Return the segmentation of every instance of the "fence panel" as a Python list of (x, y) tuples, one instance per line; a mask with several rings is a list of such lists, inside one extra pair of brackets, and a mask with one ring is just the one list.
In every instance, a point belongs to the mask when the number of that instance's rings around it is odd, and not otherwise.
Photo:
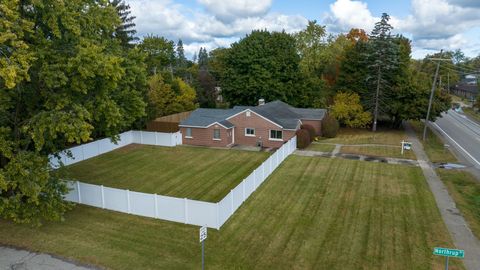
[(130, 191), (130, 212), (137, 215), (149, 217), (155, 217), (155, 199), (154, 194), (149, 194), (137, 192)]
[(83, 146), (84, 155), (84, 159), (88, 159), (96, 156), (99, 155), (98, 147), (97, 142), (91, 142), (93, 143), (89, 143), (81, 146)]
[(139, 131), (142, 137), (142, 144), (153, 145), (157, 145), (156, 141), (156, 137), (154, 132)]
[(246, 198), (248, 198), (255, 190), (255, 185), (254, 174), (252, 173), (246, 178), (245, 183), (245, 190)]
[(80, 182), (79, 187), (80, 185), (80, 189), (81, 203), (97, 207), (102, 207), (102, 200), (101, 187), (96, 185), (89, 184)]
[(240, 207), (240, 206), (243, 202), (243, 183), (241, 183), (235, 187), (232, 191), (233, 201), (233, 207), (234, 211)]
[(158, 218), (172, 221), (185, 223), (186, 219), (185, 212), (185, 199), (178, 198), (167, 196), (157, 195), (157, 204)]
[(73, 202), (79, 202), (78, 191), (77, 186), (77, 182), (71, 181), (67, 181), (67, 186), (70, 190), (69, 193), (66, 194), (64, 198), (65, 200)]
[(227, 219), (231, 216), (232, 212), (231, 211), (231, 198), (232, 194), (230, 193), (222, 199), (218, 204), (218, 213), (219, 227), (225, 223)]
[(107, 209), (127, 213), (128, 211), (128, 202), (125, 190), (118, 189), (114, 188), (104, 187), (104, 199), (105, 205), (103, 206)]
[(217, 228), (217, 206), (215, 203), (203, 202), (204, 201), (190, 200), (188, 198), (187, 202), (188, 224), (191, 224), (201, 226), (207, 226), (211, 228)]

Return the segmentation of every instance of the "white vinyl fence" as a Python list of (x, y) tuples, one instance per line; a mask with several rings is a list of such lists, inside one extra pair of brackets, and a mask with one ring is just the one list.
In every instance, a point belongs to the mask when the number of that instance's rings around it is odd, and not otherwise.
[[(293, 137), (266, 160), (218, 203), (213, 203), (181, 198), (144, 193), (112, 188), (79, 182), (68, 182), (71, 190), (64, 198), (69, 201), (121, 212), (154, 218), (219, 229), (240, 206), (265, 180), (281, 163), (288, 156), (296, 150), (296, 137)], [(170, 142), (172, 147), (178, 142), (176, 137), (161, 136), (152, 134), (156, 132), (139, 132), (134, 131), (121, 134), (123, 146), (131, 142), (147, 144), (164, 145)], [(88, 146), (84, 149), (77, 150), (76, 154), (85, 159), (91, 157), (96, 147)], [(97, 154), (105, 153), (107, 148), (112, 150), (122, 146), (105, 146), (106, 142), (99, 143), (93, 142), (92, 145), (98, 146)], [(79, 161), (76, 159), (71, 161), (68, 156), (63, 163), (72, 164)], [(160, 141), (165, 144), (158, 144)]]
[(51, 167), (58, 168), (60, 161), (65, 165), (69, 165), (94, 157), (114, 150), (133, 143), (150, 145), (167, 146), (171, 147), (182, 144), (182, 137), (180, 132), (172, 133), (149, 132), (145, 131), (127, 131), (119, 135), (119, 139), (117, 143), (112, 142), (109, 138), (102, 139), (70, 148), (71, 156), (70, 158), (65, 151), (60, 153), (58, 159), (51, 154), (50, 158)]

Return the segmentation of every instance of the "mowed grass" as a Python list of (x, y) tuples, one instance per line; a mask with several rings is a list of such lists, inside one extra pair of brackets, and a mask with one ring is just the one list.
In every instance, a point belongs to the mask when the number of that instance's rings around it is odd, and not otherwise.
[[(290, 156), (280, 167), (245, 203), (219, 231), (209, 230), (206, 246), (206, 268), (211, 269), (432, 269), (443, 269), (444, 258), (432, 256), (434, 246), (453, 246), (434, 201), (419, 168), (377, 163), (336, 159)], [(0, 243), (52, 253), (112, 269), (200, 269), (200, 245), (198, 241), (198, 227), (133, 216), (84, 206), (78, 206), (68, 214), (64, 223), (53, 223), (37, 228), (0, 221)], [(451, 259), (451, 269), (463, 269), (460, 261)]]
[(475, 179), (473, 175), (468, 172), (464, 171), (455, 170), (437, 169), (437, 172), (444, 183), (447, 186), (449, 193), (453, 198), (462, 215), (467, 221), (470, 228), (476, 236), (478, 238), (480, 238), (480, 183)]
[(83, 182), (148, 193), (215, 202), (219, 201), (226, 195), (265, 160), (269, 157), (269, 153), (245, 151), (229, 149), (212, 149), (208, 148), (180, 146), (174, 147), (165, 147), (142, 145), (130, 145), (111, 152), (71, 165), (66, 168), (68, 179), (75, 179)]
[(401, 147), (381, 146), (350, 146), (342, 146), (340, 150), (341, 153), (352, 154), (357, 154), (373, 156), (384, 157), (388, 157), (408, 159), (416, 159), (415, 153), (411, 150), (404, 150), (403, 156), (401, 153)]
[(447, 149), (445, 148), (444, 144), (441, 139), (434, 134), (430, 128), (427, 128), (427, 132), (426, 141), (422, 141), (423, 135), (424, 123), (417, 121), (411, 121), (410, 123), (415, 131), (419, 139), (422, 143), (425, 151), (430, 161), (435, 163), (448, 162), (457, 162), (457, 158)]
[(407, 136), (403, 130), (397, 130), (385, 128), (380, 127), (376, 132), (372, 132), (371, 130), (363, 129), (345, 128), (341, 128), (335, 138), (328, 138), (330, 139), (323, 138), (321, 142), (329, 143), (350, 144), (380, 144), (393, 145), (400, 146), (402, 140), (407, 140)]
[(312, 142), (305, 150), (323, 152), (331, 152), (335, 149), (335, 145), (331, 144), (325, 144)]

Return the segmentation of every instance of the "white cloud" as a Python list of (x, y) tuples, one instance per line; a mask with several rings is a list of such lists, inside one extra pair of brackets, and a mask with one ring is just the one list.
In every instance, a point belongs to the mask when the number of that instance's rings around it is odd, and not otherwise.
[[(218, 1), (220, 7), (216, 10), (209, 13), (201, 12), (197, 10), (191, 10), (184, 6), (177, 4), (170, 0), (132, 0), (128, 1), (131, 7), (133, 15), (137, 17), (135, 21), (137, 30), (140, 37), (150, 34), (154, 34), (166, 37), (175, 41), (181, 38), (184, 42), (186, 54), (191, 57), (201, 47), (205, 47), (209, 50), (219, 46), (225, 47), (247, 34), (256, 29), (267, 29), (271, 31), (280, 31), (284, 30), (288, 32), (300, 31), (307, 23), (307, 19), (299, 15), (289, 15), (267, 12), (272, 2), (270, 1), (259, 0), (255, 2), (248, 0), (243, 2), (252, 4), (250, 11), (242, 11), (246, 6), (238, 5), (239, 7), (234, 8), (234, 1), (224, 1), (225, 3)], [(230, 20), (222, 20), (218, 18), (228, 14), (233, 14)], [(217, 1), (209, 0), (198, 0), (205, 4), (212, 5)]]
[(224, 22), (230, 22), (235, 20), (239, 18), (252, 17), (258, 17), (266, 14), (271, 7), (272, 1), (270, 0), (198, 0), (199, 3), (205, 6), (206, 9), (218, 19)]
[[(403, 34), (411, 38), (413, 41), (414, 56), (424, 55), (424, 54), (442, 49), (450, 50), (455, 49), (466, 49), (466, 52), (473, 52), (471, 37), (463, 32), (480, 25), (480, 1), (476, 0), (412, 0), (411, 5), (411, 14), (403, 18), (391, 17), (390, 23), (394, 28), (394, 32)], [(372, 15), (366, 3), (362, 1), (346, 0), (336, 0), (330, 7), (330, 11), (324, 15), (324, 22), (330, 31), (337, 32), (346, 32), (353, 28), (361, 28), (370, 32), (379, 18)]]
[(339, 32), (348, 32), (352, 28), (360, 28), (370, 32), (374, 25), (374, 23), (380, 19), (373, 16), (368, 8), (367, 3), (361, 1), (343, 0), (338, 0), (330, 5), (330, 13), (327, 13), (324, 19), (324, 23), (326, 23), (330, 31)]

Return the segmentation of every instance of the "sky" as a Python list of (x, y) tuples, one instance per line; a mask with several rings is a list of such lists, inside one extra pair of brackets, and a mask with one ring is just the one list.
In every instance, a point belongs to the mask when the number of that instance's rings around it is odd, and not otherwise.
[(292, 33), (302, 30), (310, 20), (315, 20), (321, 25), (325, 25), (329, 33), (334, 34), (346, 33), (352, 28), (362, 28), (369, 33), (384, 12), (390, 15), (394, 34), (402, 34), (412, 40), (412, 57), (419, 59), (428, 54), (437, 52), (441, 49), (448, 50), (461, 49), (468, 57), (480, 56), (480, 0), (373, 0), (369, 1), (339, 0), (203, 0), (125, 0), (130, 6), (135, 19), (137, 34), (140, 38), (151, 34), (165, 37), (174, 41), (183, 40), (186, 55), (191, 58), (202, 46), (210, 50), (219, 47), (227, 47), (255, 29), (267, 29), (271, 31), (284, 31)]

